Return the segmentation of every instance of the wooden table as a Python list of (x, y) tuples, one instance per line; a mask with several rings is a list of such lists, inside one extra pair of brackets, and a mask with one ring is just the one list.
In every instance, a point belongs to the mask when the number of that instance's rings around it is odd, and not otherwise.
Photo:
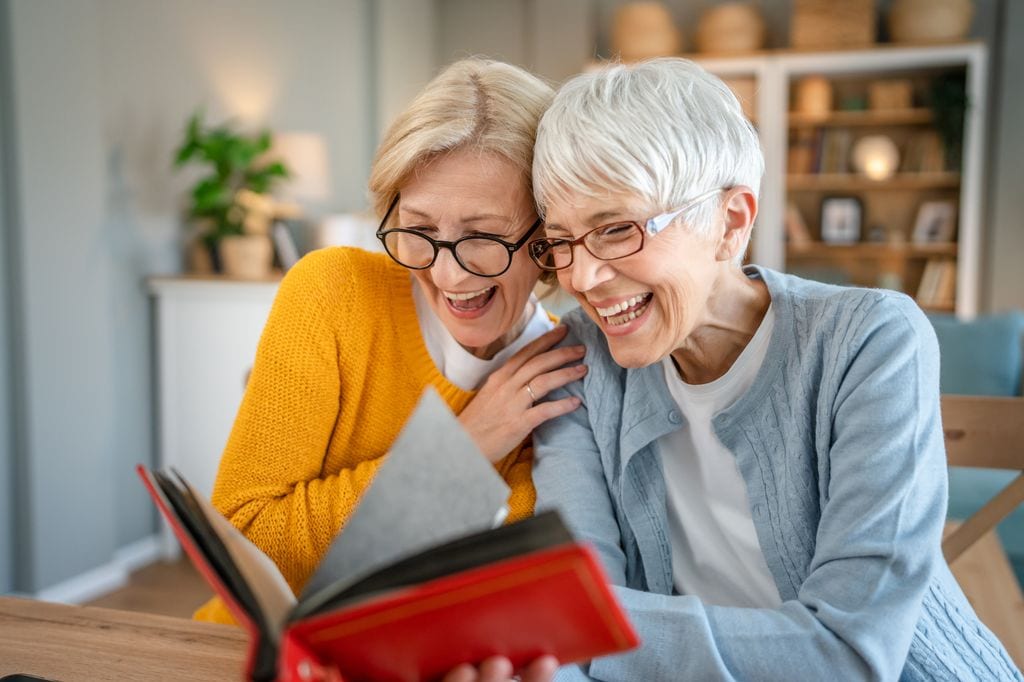
[(248, 636), (241, 630), (233, 627), (140, 613), (48, 603), (0, 596), (0, 677), (14, 673), (30, 674), (63, 682), (83, 680), (165, 680), (218, 681), (242, 679)]

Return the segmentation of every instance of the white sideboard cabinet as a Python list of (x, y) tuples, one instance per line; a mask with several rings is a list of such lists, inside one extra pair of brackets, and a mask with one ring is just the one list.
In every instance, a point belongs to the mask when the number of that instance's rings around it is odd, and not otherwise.
[[(211, 493), (220, 458), (244, 392), (245, 383), (252, 365), (260, 335), (270, 310), (278, 285), (277, 281), (246, 282), (212, 278), (151, 278), (147, 284), (156, 309), (157, 378), (159, 466), (176, 468), (206, 497)], [(178, 549), (166, 526), (163, 535), (165, 555), (174, 555)]]

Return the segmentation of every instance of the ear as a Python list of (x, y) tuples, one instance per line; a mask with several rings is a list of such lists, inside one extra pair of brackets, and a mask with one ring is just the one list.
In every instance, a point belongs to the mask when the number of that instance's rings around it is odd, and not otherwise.
[(724, 213), (724, 228), (716, 249), (716, 258), (720, 261), (732, 261), (746, 248), (749, 241), (749, 236), (757, 214), (757, 199), (750, 187), (742, 186), (736, 186), (726, 191), (726, 196), (723, 203)]

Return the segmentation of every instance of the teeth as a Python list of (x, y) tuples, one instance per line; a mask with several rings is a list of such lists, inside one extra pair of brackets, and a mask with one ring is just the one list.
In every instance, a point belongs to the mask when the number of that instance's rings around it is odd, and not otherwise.
[[(650, 301), (648, 294), (636, 296), (622, 303), (606, 308), (595, 308), (608, 325), (612, 326), (616, 326), (624, 324), (636, 318), (644, 312)], [(619, 314), (642, 301), (644, 303), (640, 307), (625, 314)]]
[(624, 301), (607, 308), (595, 307), (596, 312), (603, 317), (609, 317), (622, 312), (639, 303), (644, 300), (647, 294), (642, 294), (630, 298)]
[(444, 294), (449, 300), (457, 301), (468, 300), (489, 292), (493, 287), (488, 287), (479, 291), (462, 293), (463, 292), (449, 292), (445, 291)]

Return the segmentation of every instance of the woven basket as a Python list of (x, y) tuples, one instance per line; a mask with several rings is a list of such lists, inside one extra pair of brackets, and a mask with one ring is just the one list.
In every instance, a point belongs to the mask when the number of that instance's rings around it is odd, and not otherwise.
[(839, 2), (832, 0), (793, 0), (790, 30), (790, 43), (793, 48), (803, 49), (841, 48), (871, 45), (875, 42), (877, 20), (874, 0), (843, 0)]

